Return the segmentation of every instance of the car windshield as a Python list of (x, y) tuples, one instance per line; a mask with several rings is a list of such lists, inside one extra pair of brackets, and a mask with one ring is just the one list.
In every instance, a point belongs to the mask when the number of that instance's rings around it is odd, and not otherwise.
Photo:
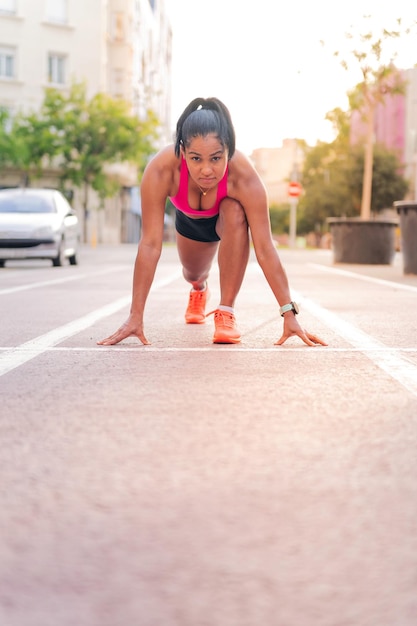
[(7, 195), (3, 196), (0, 193), (0, 213), (54, 213), (55, 209), (52, 198), (35, 195), (30, 195), (22, 194), (18, 196)]

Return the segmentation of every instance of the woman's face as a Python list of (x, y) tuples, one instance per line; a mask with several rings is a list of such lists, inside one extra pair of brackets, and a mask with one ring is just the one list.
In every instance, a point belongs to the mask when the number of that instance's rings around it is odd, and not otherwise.
[(198, 186), (204, 189), (208, 189), (213, 187), (220, 182), (224, 175), (227, 167), (228, 159), (228, 150), (224, 147), (215, 134), (209, 134), (205, 136), (199, 136), (192, 138), (187, 147), (182, 148), (182, 153), (186, 161), (190, 176)]

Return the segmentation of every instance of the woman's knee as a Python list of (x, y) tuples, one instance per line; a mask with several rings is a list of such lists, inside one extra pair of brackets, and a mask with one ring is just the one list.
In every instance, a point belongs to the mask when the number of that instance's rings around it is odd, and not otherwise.
[(224, 198), (221, 203), (219, 211), (219, 218), (218, 222), (220, 222), (219, 226), (223, 227), (225, 226), (235, 228), (247, 228), (247, 221), (245, 212), (241, 204), (237, 200), (230, 198)]

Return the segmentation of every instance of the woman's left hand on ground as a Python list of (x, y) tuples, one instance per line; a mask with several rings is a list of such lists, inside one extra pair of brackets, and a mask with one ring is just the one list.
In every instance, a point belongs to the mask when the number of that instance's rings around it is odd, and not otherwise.
[(279, 340), (273, 345), (282, 345), (288, 338), (293, 336), (297, 336), (301, 338), (303, 342), (309, 346), (315, 346), (320, 345), (327, 346), (328, 344), (324, 341), (318, 337), (310, 333), (306, 329), (302, 329), (294, 315), (291, 311), (291, 313), (284, 316), (284, 324), (283, 333)]

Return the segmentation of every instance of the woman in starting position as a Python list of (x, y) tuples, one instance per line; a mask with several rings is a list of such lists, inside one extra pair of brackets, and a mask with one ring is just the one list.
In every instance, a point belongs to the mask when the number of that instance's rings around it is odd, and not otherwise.
[(207, 282), (212, 263), (217, 251), (220, 279), (220, 303), (214, 313), (214, 343), (237, 343), (242, 339), (234, 316), (234, 304), (242, 283), (249, 257), (249, 227), (257, 259), (280, 307), (284, 322), (282, 335), (275, 344), (282, 345), (290, 336), (298, 336), (308, 345), (326, 345), (324, 341), (303, 329), (297, 321), (298, 308), (291, 298), (287, 277), (272, 239), (267, 196), (263, 183), (247, 157), (235, 149), (235, 133), (228, 108), (217, 98), (196, 98), (185, 109), (177, 123), (175, 144), (162, 149), (147, 165), (141, 182), (142, 232), (134, 268), (132, 301), (129, 317), (114, 334), (97, 343), (101, 345), (113, 345), (130, 336), (136, 336), (144, 345), (149, 343), (144, 333), (143, 320), (144, 310), (162, 248), (165, 205), (168, 196), (176, 209), (176, 241), (184, 277), (191, 287), (185, 321), (189, 324), (200, 324), (206, 321), (206, 304), (209, 294)]

